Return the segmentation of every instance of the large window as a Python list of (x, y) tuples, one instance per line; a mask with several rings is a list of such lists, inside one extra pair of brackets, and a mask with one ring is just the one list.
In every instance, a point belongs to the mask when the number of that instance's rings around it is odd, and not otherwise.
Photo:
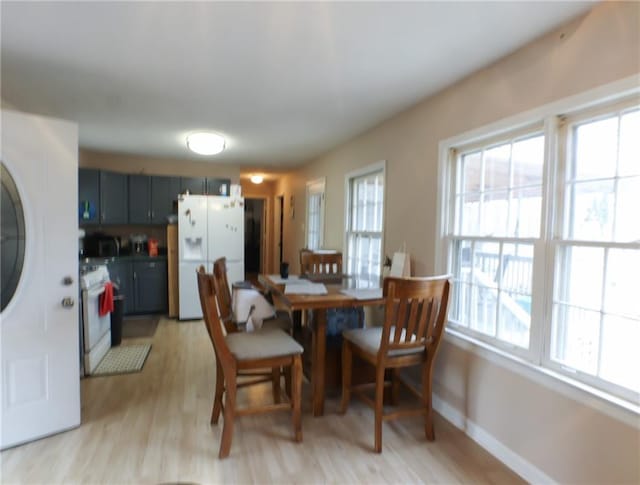
[(349, 274), (353, 275), (358, 286), (365, 287), (378, 287), (380, 283), (382, 256), (382, 246), (384, 203), (384, 163), (378, 163), (363, 170), (348, 175), (346, 180), (347, 188), (347, 227), (346, 232), (347, 260), (346, 269)]
[(640, 338), (640, 161), (640, 111), (637, 100), (572, 115), (552, 116), (528, 128), (515, 130), (483, 140), (447, 146), (447, 192), (443, 222), (448, 268), (454, 280), (449, 327), (503, 350), (568, 375), (637, 404), (640, 396), (640, 353), (637, 348)]
[(307, 206), (306, 219), (306, 249), (315, 250), (322, 248), (324, 241), (324, 208), (325, 182), (324, 178), (307, 183), (306, 191)]

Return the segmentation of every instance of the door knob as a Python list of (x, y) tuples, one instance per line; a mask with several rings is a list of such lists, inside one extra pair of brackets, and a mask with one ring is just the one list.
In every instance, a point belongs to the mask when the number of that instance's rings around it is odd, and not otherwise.
[(72, 308), (74, 305), (74, 299), (70, 297), (65, 297), (67, 298), (63, 298), (61, 303), (64, 308)]
[(63, 278), (63, 283), (65, 286), (69, 286), (73, 284), (73, 279), (71, 276), (67, 276)]

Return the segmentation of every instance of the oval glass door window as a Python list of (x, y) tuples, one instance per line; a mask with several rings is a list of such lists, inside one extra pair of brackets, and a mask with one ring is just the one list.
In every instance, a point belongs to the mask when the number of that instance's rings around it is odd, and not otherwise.
[(3, 311), (12, 299), (16, 291), (23, 270), (25, 250), (25, 223), (22, 203), (15, 183), (5, 164), (0, 162), (1, 196), (0, 202), (1, 218), (0, 227), (1, 259), (0, 263), (1, 283), (0, 295), (1, 305), (0, 311)]

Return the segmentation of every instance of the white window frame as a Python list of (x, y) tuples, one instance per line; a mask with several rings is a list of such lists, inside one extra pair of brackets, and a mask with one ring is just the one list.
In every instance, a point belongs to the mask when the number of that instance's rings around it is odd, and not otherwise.
[(379, 263), (382, 271), (383, 256), (385, 253), (385, 226), (386, 218), (387, 196), (386, 160), (382, 160), (350, 172), (345, 175), (345, 204), (344, 208), (345, 212), (345, 223), (343, 247), (344, 263), (344, 267), (347, 268), (349, 259), (348, 246), (349, 236), (354, 232), (359, 232), (366, 235), (366, 232), (358, 231), (351, 231), (352, 218), (352, 192), (351, 194), (352, 181), (357, 178), (381, 172), (384, 186), (383, 193), (383, 200), (382, 223), (380, 232), (372, 232), (371, 235), (380, 234), (381, 242), (380, 260)]
[[(305, 236), (305, 247), (309, 249), (321, 249), (324, 245), (325, 210), (325, 198), (326, 178), (324, 177), (313, 180), (306, 183), (306, 201)], [(319, 235), (317, 248), (310, 248), (310, 236), (309, 231), (311, 219), (310, 216), (310, 209), (311, 207), (310, 200), (313, 195), (320, 195), (320, 208), (318, 226)]]
[(589, 400), (589, 404), (616, 417), (628, 418), (640, 414), (640, 403), (635, 396), (631, 399), (613, 385), (608, 386), (606, 381), (579, 374), (572, 369), (567, 369), (550, 359), (550, 334), (552, 326), (553, 296), (556, 248), (561, 242), (556, 237), (563, 228), (560, 214), (564, 214), (564, 178), (566, 161), (562, 155), (566, 148), (559, 143), (560, 130), (565, 116), (580, 116), (592, 109), (615, 111), (616, 102), (637, 99), (640, 94), (637, 77), (632, 76), (597, 88), (441, 141), (439, 145), (438, 184), (435, 261), (437, 272), (446, 273), (450, 267), (451, 241), (453, 226), (451, 205), (454, 201), (455, 164), (452, 159), (455, 148), (510, 134), (530, 125), (542, 123), (544, 127), (545, 141), (545, 157), (543, 199), (540, 240), (537, 245), (542, 258), (534, 262), (535, 267), (532, 288), (532, 313), (529, 352), (519, 353), (498, 344), (492, 339), (484, 339), (454, 326), (447, 326), (447, 338), (463, 347), (472, 349), (481, 355), (486, 355), (510, 368), (516, 363), (520, 372), (578, 399), (584, 399), (585, 394), (598, 397), (599, 401)]

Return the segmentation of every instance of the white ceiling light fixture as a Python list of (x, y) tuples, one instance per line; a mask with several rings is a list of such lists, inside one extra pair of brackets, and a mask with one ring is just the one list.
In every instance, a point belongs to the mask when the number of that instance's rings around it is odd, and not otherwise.
[(196, 132), (187, 136), (187, 145), (190, 150), (200, 155), (215, 155), (221, 153), (225, 148), (225, 139), (221, 135), (210, 132)]
[(264, 178), (262, 175), (252, 175), (250, 178), (251, 182), (255, 184), (260, 184), (263, 182)]

